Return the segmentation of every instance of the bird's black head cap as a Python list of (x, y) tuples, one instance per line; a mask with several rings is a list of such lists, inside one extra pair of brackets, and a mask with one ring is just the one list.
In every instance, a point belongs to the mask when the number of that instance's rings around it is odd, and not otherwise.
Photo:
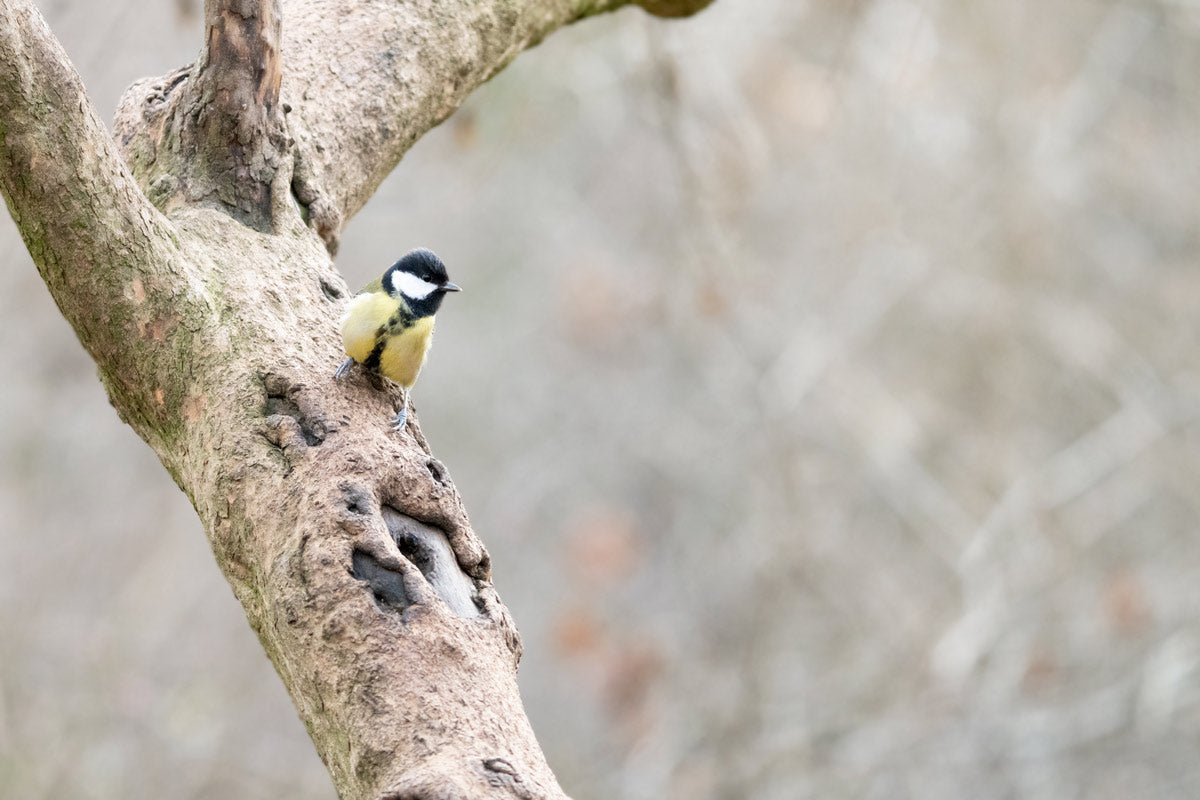
[(445, 265), (433, 252), (425, 248), (418, 248), (408, 253), (389, 268), (383, 279), (384, 290), (394, 295), (402, 297), (410, 312), (417, 319), (436, 313), (446, 293), (460, 290), (458, 286), (450, 282)]
[(409, 273), (427, 282), (437, 285), (441, 285), (449, 281), (446, 266), (438, 256), (427, 248), (418, 248), (409, 252), (394, 264), (393, 268)]

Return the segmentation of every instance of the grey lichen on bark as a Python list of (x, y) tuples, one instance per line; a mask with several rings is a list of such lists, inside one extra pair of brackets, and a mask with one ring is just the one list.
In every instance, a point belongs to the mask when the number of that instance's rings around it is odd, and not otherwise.
[[(63, 51), (30, 0), (0, 0), (0, 189), (52, 296), (95, 361), (116, 411), (148, 442), (197, 509), (219, 564), (298, 709), (342, 798), (563, 798), (524, 715), (514, 677), (521, 647), (515, 624), (491, 584), (489, 558), (444, 467), (432, 456), (414, 413), (405, 432), (393, 434), (385, 422), (399, 405), (399, 391), (357, 371), (336, 384), (331, 377), (340, 357), (336, 320), (350, 293), (329, 258), (341, 229), (420, 135), (450, 115), (470, 91), (557, 27), (624, 4), (621, 0), (341, 0), (293, 0), (283, 27), (278, 0), (207, 0), (205, 46), (195, 64), (133, 85), (122, 100), (110, 138)], [(697, 9), (706, 2), (643, 2), (658, 15)]]

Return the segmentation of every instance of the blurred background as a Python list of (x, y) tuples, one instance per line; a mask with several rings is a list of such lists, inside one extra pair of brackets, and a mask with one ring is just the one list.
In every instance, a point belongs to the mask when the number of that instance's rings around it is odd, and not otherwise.
[[(345, 233), (337, 265), (356, 288), (413, 245), (433, 246), (465, 289), (440, 315), (437, 345), (414, 398), (425, 434), (459, 485), (526, 642), (520, 678), (531, 721), (564, 788), (575, 798), (1197, 798), (1200, 788), (1200, 5), (1189, 0), (954, 2), (950, 0), (721, 0), (690, 21), (662, 22), (630, 9), (565, 30), (518, 60), (413, 150)], [(92, 364), (56, 310), (6, 215), (0, 225), (5, 290), (0, 300), (0, 785), (10, 798), (334, 798), (332, 787), (284, 691), (214, 563), (193, 510), (148, 449), (109, 408)], [(128, 82), (191, 62), (202, 40), (201, 2), (40, 3), (106, 118)]]

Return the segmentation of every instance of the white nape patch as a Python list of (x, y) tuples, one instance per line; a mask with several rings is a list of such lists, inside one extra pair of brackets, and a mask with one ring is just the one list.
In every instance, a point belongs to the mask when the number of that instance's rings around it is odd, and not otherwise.
[(426, 298), (439, 287), (438, 286), (401, 270), (396, 270), (391, 273), (390, 280), (392, 285), (390, 289), (393, 294), (399, 293), (410, 299), (419, 300)]

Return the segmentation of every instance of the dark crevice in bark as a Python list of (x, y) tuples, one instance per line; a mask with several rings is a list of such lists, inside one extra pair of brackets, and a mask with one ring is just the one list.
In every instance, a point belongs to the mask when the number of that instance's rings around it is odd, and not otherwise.
[(375, 504), (374, 500), (365, 488), (355, 485), (347, 481), (340, 485), (344, 507), (353, 515), (362, 516), (371, 514)]
[[(294, 383), (284, 376), (272, 373), (261, 376), (265, 393), (262, 411), (263, 416), (269, 419), (274, 416), (281, 415), (293, 419), (306, 446), (316, 446), (322, 444), (332, 430), (336, 429), (336, 425), (331, 424), (322, 413), (310, 407), (310, 402), (303, 390), (303, 385)], [(272, 427), (279, 428), (278, 423)]]
[(482, 760), (481, 765), (481, 771), (489, 786), (497, 789), (506, 790), (520, 800), (532, 800), (541, 796), (526, 785), (520, 772), (508, 759), (500, 757), (494, 757)]
[(435, 458), (430, 457), (426, 461), (425, 465), (432, 478), (440, 485), (448, 488), (452, 486), (444, 465)]
[(471, 619), (481, 617), (475, 583), (461, 568), (448, 536), (441, 529), (417, 520), (385, 505), (382, 509), (383, 518), (392, 539), (402, 556), (417, 569), (429, 585), (456, 616)]
[(377, 604), (401, 612), (413, 605), (415, 601), (411, 599), (405, 589), (403, 576), (387, 568), (369, 553), (356, 547), (352, 554), (352, 566), (351, 573), (355, 579), (365, 582), (370, 589)]
[[(341, 213), (321, 187), (315, 177), (310, 160), (306, 157), (307, 149), (302, 143), (293, 140), (294, 147), (293, 154), (292, 177), (290, 188), (292, 198), (299, 208), (304, 222), (320, 236), (331, 256), (336, 256), (340, 242), (339, 235), (343, 220)], [(290, 106), (284, 104), (285, 112), (290, 111)]]
[(345, 291), (335, 282), (327, 276), (322, 276), (319, 280), (320, 289), (326, 300), (332, 302), (336, 302), (344, 298), (346, 295)]

